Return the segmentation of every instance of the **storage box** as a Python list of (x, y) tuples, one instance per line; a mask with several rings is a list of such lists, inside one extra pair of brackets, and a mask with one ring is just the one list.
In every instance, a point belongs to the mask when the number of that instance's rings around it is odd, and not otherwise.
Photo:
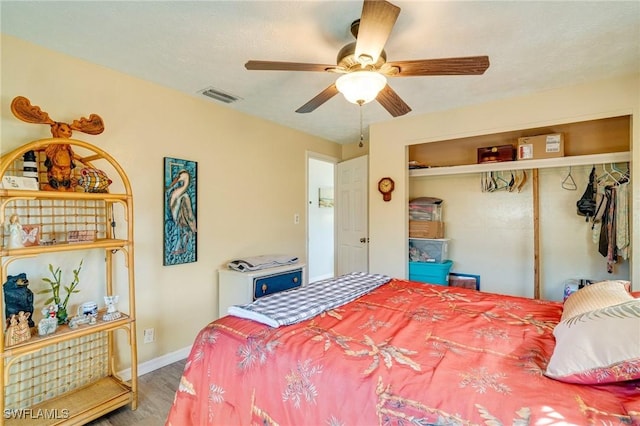
[(448, 249), (449, 239), (421, 239), (409, 238), (409, 260), (412, 262), (441, 263), (446, 261), (448, 254)]
[(427, 283), (443, 285), (447, 285), (448, 279), (449, 271), (453, 263), (450, 259), (442, 263), (433, 263), (409, 262), (409, 280)]
[(437, 239), (444, 238), (444, 222), (434, 221), (427, 221), (409, 220), (409, 236), (417, 238), (424, 238)]
[(515, 160), (516, 151), (514, 145), (499, 145), (501, 146), (482, 147), (477, 149), (477, 164), (492, 162), (496, 162), (511, 161)]
[(459, 287), (477, 290), (480, 290), (480, 276), (478, 275), (464, 274), (460, 273), (450, 272), (448, 282), (449, 286), (454, 287)]
[(419, 197), (409, 201), (409, 220), (434, 221), (442, 221), (442, 200), (431, 197)]
[(518, 143), (517, 156), (518, 160), (537, 159), (560, 157), (564, 157), (564, 138), (562, 133), (556, 133), (554, 134), (550, 134), (518, 138)]

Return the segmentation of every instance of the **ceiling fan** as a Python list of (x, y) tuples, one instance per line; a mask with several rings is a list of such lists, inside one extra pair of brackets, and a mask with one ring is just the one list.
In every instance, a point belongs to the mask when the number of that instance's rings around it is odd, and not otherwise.
[(400, 8), (384, 0), (364, 0), (361, 17), (351, 24), (351, 32), (357, 40), (344, 46), (337, 55), (337, 65), (270, 61), (249, 60), (245, 65), (247, 70), (310, 71), (332, 72), (344, 74), (333, 83), (305, 104), (295, 111), (299, 113), (307, 113), (311, 112), (340, 92), (351, 102), (361, 105), (375, 99), (394, 117), (408, 113), (412, 110), (386, 82), (386, 77), (400, 77), (446, 75), (482, 75), (489, 66), (489, 56), (480, 56), (449, 58), (396, 61), (387, 62), (384, 47), (400, 12)]

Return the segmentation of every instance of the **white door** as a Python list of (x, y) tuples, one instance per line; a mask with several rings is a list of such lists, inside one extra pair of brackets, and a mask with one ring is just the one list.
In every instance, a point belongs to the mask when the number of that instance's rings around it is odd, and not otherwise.
[(357, 158), (342, 162), (337, 165), (335, 201), (336, 205), (337, 253), (337, 274), (340, 275), (351, 272), (368, 272), (368, 156), (362, 156)]
[(336, 160), (332, 158), (321, 157), (320, 154), (308, 153), (308, 170), (307, 178), (308, 184), (308, 195), (307, 216), (308, 220), (307, 241), (307, 263), (308, 283), (323, 279), (335, 277), (335, 203), (334, 199), (335, 177), (335, 166)]

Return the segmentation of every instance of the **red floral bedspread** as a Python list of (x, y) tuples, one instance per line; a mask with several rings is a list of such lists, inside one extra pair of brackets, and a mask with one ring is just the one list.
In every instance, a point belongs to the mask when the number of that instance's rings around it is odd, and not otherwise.
[(306, 321), (286, 327), (273, 328), (251, 321), (228, 316), (211, 323), (201, 330), (194, 344), (166, 423), (175, 426), (199, 425), (477, 425), (640, 425), (640, 382), (601, 386), (572, 385), (549, 379), (543, 373), (554, 347), (553, 328), (561, 316), (561, 304), (394, 279), (355, 301)]

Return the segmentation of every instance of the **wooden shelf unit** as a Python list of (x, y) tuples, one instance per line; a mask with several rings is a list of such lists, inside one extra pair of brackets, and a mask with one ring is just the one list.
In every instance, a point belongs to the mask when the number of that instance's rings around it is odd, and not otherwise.
[[(8, 248), (9, 236), (4, 227), (0, 228), (0, 277), (4, 284), (8, 276), (23, 272), (14, 270), (21, 260), (29, 259), (29, 267), (36, 264), (39, 256), (57, 253), (103, 251), (106, 265), (103, 291), (105, 295), (119, 294), (121, 305), (125, 300), (129, 310), (116, 320), (102, 321), (103, 310), (99, 311), (96, 324), (79, 325), (73, 329), (65, 325), (59, 326), (52, 335), (38, 336), (37, 323), (41, 317), (38, 297), (34, 304), (34, 327), (31, 339), (5, 348), (4, 331), (6, 327), (6, 318), (2, 323), (3, 336), (0, 340), (0, 380), (3, 389), (0, 408), (4, 415), (0, 419), (0, 425), (28, 422), (35, 425), (69, 425), (84, 424), (117, 408), (130, 404), (132, 409), (137, 409), (137, 347), (135, 320), (134, 259), (133, 246), (133, 201), (130, 183), (124, 171), (114, 158), (99, 148), (83, 141), (71, 139), (50, 138), (32, 142), (0, 157), (0, 176), (22, 176), (23, 155), (30, 150), (36, 152), (39, 182), (47, 181), (44, 149), (51, 144), (69, 144), (73, 149), (75, 166), (72, 177), (78, 179), (82, 168), (97, 168), (105, 172), (113, 182), (109, 188), (118, 192), (98, 193), (80, 192), (81, 188), (68, 192), (0, 188), (0, 222), (5, 223), (13, 213), (18, 214), (22, 225), (40, 225), (40, 241), (56, 242), (50, 245), (37, 245), (19, 248)], [(93, 241), (67, 242), (68, 231), (90, 231), (96, 235)], [(130, 361), (131, 379), (125, 380), (116, 374), (116, 363)], [(122, 263), (114, 262), (114, 256), (122, 256), (127, 273), (118, 275), (120, 282), (116, 282), (114, 271)], [(51, 391), (42, 376), (42, 371), (46, 371), (57, 388)], [(75, 364), (70, 360), (56, 358), (56, 352), (65, 354), (86, 364)], [(126, 333), (126, 339), (115, 339), (118, 331)], [(4, 296), (0, 300), (0, 311), (4, 312)], [(118, 348), (122, 341), (126, 341), (128, 348)], [(92, 280), (80, 276), (84, 285)], [(122, 355), (128, 355), (128, 360), (119, 360)], [(121, 293), (115, 293), (116, 286)]]

